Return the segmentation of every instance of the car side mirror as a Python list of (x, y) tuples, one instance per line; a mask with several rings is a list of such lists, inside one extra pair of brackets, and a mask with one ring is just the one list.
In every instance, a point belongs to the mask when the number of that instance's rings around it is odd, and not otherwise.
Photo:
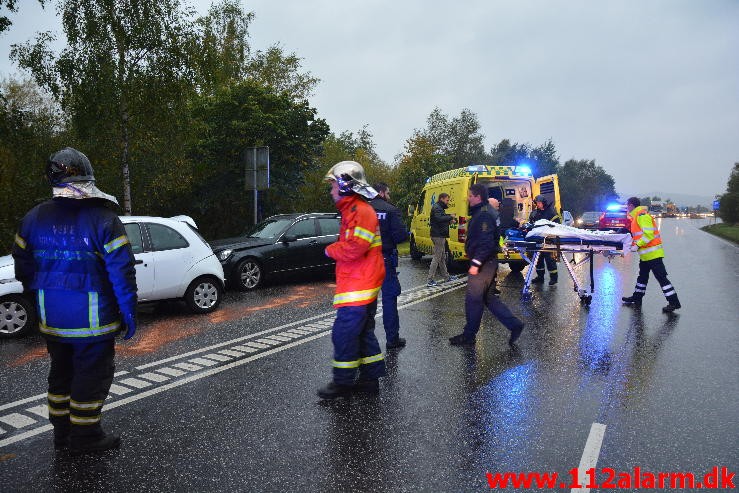
[(281, 241), (286, 244), (288, 243), (297, 241), (297, 237), (294, 235), (284, 235)]

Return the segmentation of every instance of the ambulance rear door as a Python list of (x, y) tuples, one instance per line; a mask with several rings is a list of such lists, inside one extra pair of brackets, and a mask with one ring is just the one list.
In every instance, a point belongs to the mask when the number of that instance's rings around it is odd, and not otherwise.
[(547, 176), (541, 177), (534, 181), (534, 198), (538, 195), (543, 195), (549, 203), (554, 203), (555, 210), (561, 217), (563, 213), (559, 188), (558, 183), (558, 177), (555, 173)]

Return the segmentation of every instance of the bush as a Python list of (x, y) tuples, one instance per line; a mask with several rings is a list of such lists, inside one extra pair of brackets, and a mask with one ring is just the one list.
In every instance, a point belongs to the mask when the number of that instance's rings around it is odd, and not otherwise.
[(739, 223), (739, 192), (728, 192), (720, 197), (720, 206), (718, 214), (725, 223), (730, 224), (735, 224)]

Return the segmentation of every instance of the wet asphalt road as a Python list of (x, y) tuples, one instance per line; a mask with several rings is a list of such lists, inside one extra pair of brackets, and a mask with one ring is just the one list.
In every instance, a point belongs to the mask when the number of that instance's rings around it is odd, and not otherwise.
[[(118, 345), (116, 389), (103, 414), (104, 427), (123, 435), (122, 449), (83, 459), (53, 452), (45, 419), (27, 409), (41, 410), (48, 364), (40, 336), (0, 343), (0, 430), (0, 490), (5, 491), (479, 491), (488, 489), (485, 472), (557, 472), (563, 477), (580, 463), (593, 423), (606, 426), (596, 465), (622, 471), (688, 471), (700, 475), (717, 465), (739, 470), (739, 348), (737, 290), (739, 278), (739, 248), (698, 230), (703, 220), (664, 219), (661, 227), (666, 249), (666, 266), (684, 307), (676, 316), (661, 314), (664, 298), (652, 277), (642, 310), (620, 306), (620, 297), (631, 293), (636, 275), (637, 258), (596, 259), (596, 293), (590, 307), (581, 305), (561, 264), (559, 285), (536, 288), (531, 301), (520, 300), (521, 277), (502, 267), (498, 277), (503, 299), (528, 324), (515, 350), (507, 347), (507, 332), (486, 313), (476, 347), (467, 350), (449, 346), (447, 338), (459, 332), (464, 323), (464, 281), (429, 289), (424, 286), (428, 263), (401, 259), (401, 332), (408, 340), (408, 348), (385, 355), (389, 374), (381, 383), (381, 394), (325, 403), (314, 392), (330, 378), (331, 279), (305, 279), (248, 293), (229, 292), (222, 308), (208, 317), (189, 316), (179, 304), (141, 308), (141, 330), (133, 342)], [(380, 318), (376, 334), (385, 343)]]

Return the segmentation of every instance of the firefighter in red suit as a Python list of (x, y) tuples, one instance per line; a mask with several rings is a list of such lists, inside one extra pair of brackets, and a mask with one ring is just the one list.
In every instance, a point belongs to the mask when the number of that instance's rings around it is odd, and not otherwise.
[(378, 379), (385, 375), (384, 358), (374, 332), (377, 297), (385, 276), (385, 271), (380, 230), (377, 216), (373, 208), (367, 201), (377, 195), (376, 191), (368, 185), (362, 165), (353, 161), (342, 161), (333, 166), (324, 178), (331, 184), (331, 195), (341, 215), (340, 239), (326, 248), (326, 255), (336, 260), (336, 290), (333, 303), (338, 312), (331, 332), (334, 349), (332, 382), (318, 390), (319, 398), (328, 399), (348, 396), (355, 392), (377, 393), (379, 389)]

